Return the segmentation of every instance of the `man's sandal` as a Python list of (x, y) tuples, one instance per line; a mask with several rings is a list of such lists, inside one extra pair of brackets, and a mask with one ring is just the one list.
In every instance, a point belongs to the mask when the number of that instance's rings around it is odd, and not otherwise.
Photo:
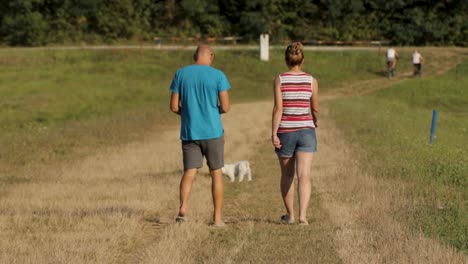
[(289, 216), (287, 215), (282, 215), (281, 218), (281, 222), (285, 224), (294, 224), (295, 221), (291, 220)]
[(183, 223), (188, 222), (188, 218), (181, 216), (177, 216), (175, 219), (176, 222), (179, 223)]

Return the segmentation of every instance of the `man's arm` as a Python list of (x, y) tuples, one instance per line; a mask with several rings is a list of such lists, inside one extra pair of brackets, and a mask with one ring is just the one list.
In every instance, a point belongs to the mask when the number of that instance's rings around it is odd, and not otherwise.
[(180, 115), (179, 97), (179, 94), (177, 93), (173, 93), (171, 94), (170, 105), (170, 110), (174, 113)]
[(219, 92), (219, 101), (220, 103), (219, 108), (219, 112), (222, 114), (227, 113), (230, 109), (229, 95), (227, 90)]

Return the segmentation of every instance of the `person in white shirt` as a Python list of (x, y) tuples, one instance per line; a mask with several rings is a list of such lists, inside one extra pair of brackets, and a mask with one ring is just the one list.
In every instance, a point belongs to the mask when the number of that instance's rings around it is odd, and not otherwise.
[(418, 76), (419, 77), (421, 76), (422, 64), (424, 60), (424, 59), (420, 53), (419, 53), (417, 49), (415, 49), (412, 55), (412, 61), (414, 68), (414, 76)]
[(399, 56), (396, 50), (392, 47), (391, 47), (386, 51), (387, 67), (388, 72), (388, 77), (393, 77), (397, 61), (399, 58)]

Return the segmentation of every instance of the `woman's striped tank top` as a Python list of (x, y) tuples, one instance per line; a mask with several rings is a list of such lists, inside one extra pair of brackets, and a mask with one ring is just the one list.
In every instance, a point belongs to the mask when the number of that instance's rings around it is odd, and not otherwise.
[(312, 94), (312, 88), (313, 78), (310, 74), (304, 73), (295, 74), (291, 73), (283, 73), (279, 75), (281, 92), (283, 101), (283, 111), (281, 121), (279, 126), (278, 133), (284, 133), (291, 132), (306, 128), (316, 128), (310, 112), (310, 101)]

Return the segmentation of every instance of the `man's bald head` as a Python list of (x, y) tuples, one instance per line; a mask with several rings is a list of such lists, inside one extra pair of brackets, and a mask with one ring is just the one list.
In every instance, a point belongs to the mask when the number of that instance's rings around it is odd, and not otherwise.
[(195, 52), (193, 57), (196, 64), (212, 65), (210, 64), (212, 63), (214, 56), (214, 54), (212, 50), (209, 46), (205, 45), (201, 45), (199, 46), (198, 46)]

